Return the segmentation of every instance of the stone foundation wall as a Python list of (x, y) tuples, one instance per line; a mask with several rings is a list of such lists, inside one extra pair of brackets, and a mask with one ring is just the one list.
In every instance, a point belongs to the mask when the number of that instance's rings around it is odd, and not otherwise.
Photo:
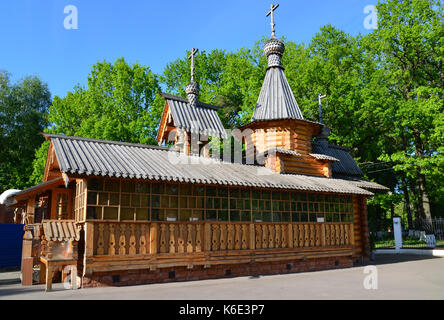
[(147, 269), (114, 271), (110, 272), (100, 272), (94, 273), (89, 277), (83, 277), (82, 288), (105, 286), (119, 286), (169, 282), (198, 280), (247, 276), (281, 274), (323, 270), (352, 267), (354, 260), (350, 257), (330, 257), (302, 260), (295, 260), (246, 264), (236, 264), (214, 265), (208, 268), (204, 268), (204, 266), (196, 266), (190, 269), (186, 267), (181, 267), (161, 268), (151, 271)]

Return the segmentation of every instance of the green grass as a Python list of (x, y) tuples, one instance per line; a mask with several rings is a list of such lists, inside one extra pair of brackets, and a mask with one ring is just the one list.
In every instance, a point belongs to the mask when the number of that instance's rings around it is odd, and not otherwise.
[[(426, 243), (418, 240), (419, 239), (406, 238), (404, 239), (403, 240), (403, 248), (417, 248), (426, 247)], [(395, 243), (394, 239), (382, 239), (384, 240), (379, 240), (375, 241), (375, 249), (386, 248), (393, 248), (395, 247)], [(444, 247), (444, 240), (437, 240), (436, 247)]]

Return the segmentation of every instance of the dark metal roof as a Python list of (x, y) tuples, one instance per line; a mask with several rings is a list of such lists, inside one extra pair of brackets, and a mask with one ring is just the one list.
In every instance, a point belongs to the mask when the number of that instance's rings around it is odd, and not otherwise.
[(329, 143), (327, 148), (324, 144), (313, 142), (312, 145), (312, 149), (313, 153), (326, 155), (335, 158), (340, 161), (333, 162), (331, 163), (333, 174), (342, 174), (362, 177), (363, 173), (355, 161), (346, 148), (330, 144)]
[(277, 67), (269, 67), (267, 71), (257, 103), (252, 119), (252, 121), (287, 119), (299, 119), (303, 120), (304, 118), (286, 78), (283, 68)]
[(301, 175), (275, 173), (261, 166), (246, 165), (237, 163), (223, 162), (215, 159), (181, 155), (164, 149), (145, 145), (129, 145), (117, 142), (113, 144), (97, 140), (56, 135), (46, 135), (52, 141), (61, 172), (68, 174), (73, 174), (116, 177), (196, 183), (273, 188), (353, 194), (372, 195), (372, 193), (358, 187), (345, 180)]
[(187, 99), (168, 94), (162, 93), (161, 94), (166, 100), (170, 108), (175, 127), (191, 132), (211, 136), (216, 136), (224, 138), (227, 138), (227, 134), (217, 113), (218, 107), (200, 102), (194, 107), (190, 105)]

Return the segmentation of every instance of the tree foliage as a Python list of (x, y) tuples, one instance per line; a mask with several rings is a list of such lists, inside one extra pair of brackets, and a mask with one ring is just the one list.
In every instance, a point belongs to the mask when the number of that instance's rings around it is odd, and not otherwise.
[(23, 189), (33, 184), (28, 180), (32, 172), (32, 164), (34, 157), (35, 151), (45, 139), (37, 133), (41, 133), (46, 125), (45, 115), (51, 102), (50, 93), (48, 89), (47, 84), (42, 82), (38, 77), (27, 77), (16, 83), (12, 84), (10, 80), (10, 76), (5, 70), (0, 73), (0, 192), (8, 189), (15, 188)]

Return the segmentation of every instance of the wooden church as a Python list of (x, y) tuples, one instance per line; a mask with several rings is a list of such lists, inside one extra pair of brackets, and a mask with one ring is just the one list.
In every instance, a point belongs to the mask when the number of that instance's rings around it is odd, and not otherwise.
[(281, 61), (285, 48), (283, 43), (275, 37), (272, 5), (270, 12), (272, 20), (272, 36), (263, 49), (269, 63), (251, 122), (238, 129), (238, 140), (244, 150), (240, 161), (225, 160), (212, 150), (210, 141), (227, 141), (229, 137), (217, 114), (219, 107), (199, 102), (199, 87), (193, 78), (195, 49), (191, 53), (191, 81), (186, 89), (187, 98), (164, 94), (165, 104), (157, 137), (160, 146), (155, 146), (50, 134), (44, 136), (50, 142), (43, 183), (13, 195), (16, 205), (25, 211), (28, 223), (25, 227), (22, 270), (24, 284), (33, 284), (33, 274), (40, 268), (40, 280), (50, 290), (52, 281), (66, 279), (67, 268), (78, 275), (81, 287), (122, 285), (296, 272), (347, 267), (368, 257), (369, 249), (366, 202), (374, 193), (388, 191), (385, 187), (362, 179), (363, 174), (347, 149), (328, 142), (328, 128), (320, 122), (305, 120), (286, 78)]

